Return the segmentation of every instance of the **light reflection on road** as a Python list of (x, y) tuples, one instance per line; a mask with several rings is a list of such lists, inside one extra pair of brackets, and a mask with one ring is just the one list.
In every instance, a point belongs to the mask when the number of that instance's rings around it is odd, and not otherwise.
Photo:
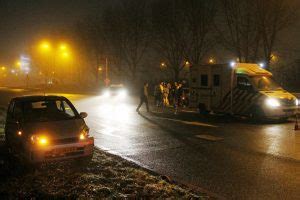
[[(96, 141), (99, 147), (109, 147), (111, 150), (118, 149), (123, 152), (127, 150), (131, 153), (141, 153), (137, 151), (149, 146), (149, 141), (158, 142), (162, 140), (162, 138), (167, 137), (170, 144), (181, 145), (177, 139), (168, 134), (164, 134), (160, 127), (155, 124), (148, 121), (139, 116), (135, 111), (137, 101), (132, 98), (128, 98), (121, 101), (116, 98), (109, 99), (98, 96), (84, 98), (75, 100), (76, 107), (81, 111), (86, 111), (89, 115), (86, 121), (95, 135)], [(230, 145), (238, 146), (255, 151), (261, 152), (278, 156), (288, 157), (300, 160), (300, 134), (292, 129), (293, 123), (271, 124), (260, 124), (234, 123), (222, 124), (214, 123), (213, 125), (204, 123), (184, 123), (185, 126), (196, 127), (205, 127), (209, 125), (208, 130), (220, 137), (224, 137), (224, 142), (230, 143)], [(163, 123), (170, 124), (168, 119), (159, 118), (149, 115), (151, 119), (159, 120)], [(174, 119), (170, 120), (181, 126), (180, 120)], [(158, 145), (165, 145), (157, 143), (156, 148), (159, 148)], [(217, 128), (216, 132), (210, 127)], [(195, 138), (195, 140), (200, 140)]]
[(135, 111), (135, 102), (133, 99), (125, 98), (127, 99), (109, 98), (98, 96), (80, 100), (75, 103), (78, 110), (88, 112), (88, 117), (86, 121), (88, 125), (91, 129), (91, 133), (95, 138), (95, 142), (97, 146), (110, 151), (111, 152), (118, 149), (130, 150), (130, 154), (135, 154), (137, 148), (133, 148), (137, 142), (135, 136), (139, 125), (140, 127), (140, 119)]
[(285, 154), (290, 155), (294, 155), (294, 158), (300, 159), (300, 137), (299, 133), (298, 133), (293, 130), (292, 131), (292, 126), (290, 126), (288, 131), (286, 126), (272, 125), (273, 126), (266, 127), (264, 130), (264, 140), (262, 140), (264, 144), (267, 148), (266, 152), (269, 154), (276, 155), (281, 155), (281, 152), (285, 152)]

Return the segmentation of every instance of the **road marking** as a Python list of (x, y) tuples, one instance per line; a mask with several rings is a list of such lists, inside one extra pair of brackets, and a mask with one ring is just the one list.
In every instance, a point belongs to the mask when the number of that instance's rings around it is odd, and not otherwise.
[(152, 113), (161, 114), (165, 112), (162, 111), (151, 111)]
[(158, 117), (153, 117), (159, 119), (163, 119), (171, 121), (178, 122), (189, 125), (199, 126), (203, 126), (208, 127), (216, 128), (219, 127), (211, 124), (204, 123), (193, 121), (187, 121), (175, 119), (170, 118)]
[(206, 135), (204, 134), (202, 135), (196, 135), (197, 138), (202, 139), (208, 140), (211, 141), (219, 141), (224, 139), (222, 137), (218, 137), (210, 135)]
[(97, 129), (93, 132), (98, 133), (109, 136), (118, 138), (122, 139), (123, 137), (119, 135), (113, 134), (113, 133), (115, 130), (105, 128), (102, 130)]
[(199, 113), (197, 111), (191, 110), (180, 110), (179, 112), (192, 113)]

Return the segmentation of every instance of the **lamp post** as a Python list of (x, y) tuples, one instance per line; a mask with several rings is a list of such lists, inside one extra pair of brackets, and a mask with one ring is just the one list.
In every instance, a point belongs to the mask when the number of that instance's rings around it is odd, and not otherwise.
[(59, 57), (65, 60), (70, 58), (70, 52), (67, 44), (62, 43), (55, 48), (52, 48), (52, 45), (48, 42), (46, 41), (42, 41), (39, 46), (42, 53), (47, 55), (49, 59), (49, 61), (45, 71), (46, 71), (45, 76), (45, 82), (46, 86), (49, 80), (47, 79), (53, 79), (55, 74), (56, 68), (57, 60)]

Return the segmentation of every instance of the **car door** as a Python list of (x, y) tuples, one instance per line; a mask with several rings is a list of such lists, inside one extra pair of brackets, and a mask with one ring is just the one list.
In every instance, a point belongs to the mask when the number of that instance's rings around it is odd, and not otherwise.
[(239, 114), (243, 115), (247, 113), (244, 112), (248, 109), (244, 109), (247, 108), (251, 103), (251, 99), (254, 93), (254, 90), (252, 85), (249, 79), (249, 77), (241, 75), (240, 75), (238, 76), (237, 77), (237, 85), (238, 91), (234, 93), (233, 102), (233, 108), (234, 114)]
[(221, 96), (222, 98), (221, 93), (222, 95), (221, 86), (221, 79), (220, 81), (221, 76), (218, 74), (213, 74), (212, 81), (213, 79), (212, 84), (212, 108), (215, 109), (220, 105), (221, 101)]
[(18, 147), (20, 144), (21, 146), (21, 135), (18, 134), (19, 131), (21, 131), (20, 128), (20, 121), (22, 112), (21, 103), (19, 102), (11, 102), (9, 106), (8, 112), (7, 114), (6, 125), (5, 129), (6, 139), (11, 147)]

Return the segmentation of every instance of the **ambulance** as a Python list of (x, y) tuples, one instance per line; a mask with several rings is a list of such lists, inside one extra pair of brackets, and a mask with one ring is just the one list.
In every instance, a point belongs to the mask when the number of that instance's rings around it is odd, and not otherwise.
[(229, 64), (215, 64), (191, 66), (190, 71), (190, 106), (199, 108), (200, 113), (226, 113), (234, 115), (248, 116), (257, 119), (267, 118), (270, 119), (286, 119), (294, 115), (298, 109), (298, 99), (275, 82), (271, 73), (257, 64), (241, 63), (231, 63)]

